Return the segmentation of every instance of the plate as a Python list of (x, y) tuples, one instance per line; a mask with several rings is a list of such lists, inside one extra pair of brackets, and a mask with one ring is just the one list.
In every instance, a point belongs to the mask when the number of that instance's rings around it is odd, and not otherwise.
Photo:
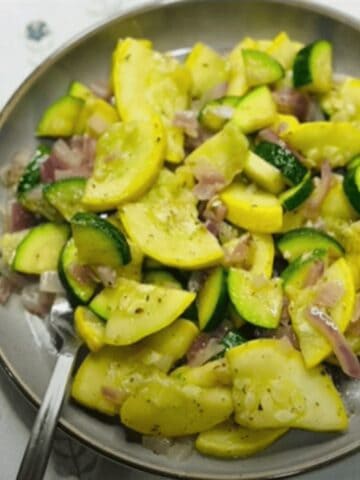
[[(360, 76), (359, 25), (335, 11), (327, 10), (310, 2), (288, 1), (227, 0), (169, 1), (157, 0), (125, 12), (92, 29), (66, 45), (48, 59), (27, 78), (5, 107), (0, 117), (0, 161), (4, 164), (20, 151), (31, 151), (35, 148), (34, 128), (44, 108), (65, 92), (71, 80), (76, 79), (87, 83), (107, 78), (112, 50), (118, 37), (129, 36), (151, 38), (158, 50), (183, 52), (199, 40), (225, 51), (246, 35), (268, 39), (283, 29), (296, 39), (306, 43), (323, 37), (333, 42), (337, 71)], [(204, 457), (195, 453), (184, 462), (155, 455), (138, 444), (127, 441), (123, 430), (117, 421), (106, 421), (80, 408), (71, 402), (66, 402), (60, 422), (62, 428), (76, 438), (106, 456), (144, 470), (178, 478), (215, 480), (256, 479), (286, 476), (319, 466), (352, 451), (360, 446), (360, 382), (343, 380), (339, 384), (351, 415), (350, 429), (344, 434), (321, 434), (299, 431), (292, 431), (271, 447), (255, 457), (243, 460), (223, 461)], [(37, 406), (45, 391), (55, 360), (55, 352), (43, 321), (23, 311), (17, 298), (13, 297), (6, 307), (0, 307), (0, 358), (7, 371), (21, 391)], [(1, 200), (5, 200), (5, 192), (0, 190)]]

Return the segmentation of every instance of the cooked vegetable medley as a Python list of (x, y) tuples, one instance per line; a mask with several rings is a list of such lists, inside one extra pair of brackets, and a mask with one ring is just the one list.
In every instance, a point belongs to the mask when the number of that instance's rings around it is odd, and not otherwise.
[(304, 46), (283, 32), (271, 40), (244, 39), (224, 56), (202, 42), (194, 45), (184, 62), (156, 51), (149, 40), (127, 38), (119, 41), (113, 53), (109, 87), (72, 82), (67, 93), (47, 108), (40, 119), (35, 134), (43, 139), (27, 165), (10, 165), (6, 178), (12, 196), (2, 239), (2, 268), (0, 299), (4, 304), (12, 291), (21, 289), (24, 306), (33, 313), (45, 316), (56, 295), (67, 294), (75, 309), (74, 324), (88, 351), (74, 377), (71, 396), (76, 403), (109, 416), (119, 416), (122, 425), (143, 435), (143, 444), (157, 450), (155, 441), (191, 436), (199, 453), (224, 458), (246, 457), (264, 449), (292, 428), (326, 432), (342, 431), (348, 428), (349, 415), (331, 376), (336, 369), (353, 378), (360, 378), (360, 189), (360, 79), (334, 74), (331, 43), (323, 39)]

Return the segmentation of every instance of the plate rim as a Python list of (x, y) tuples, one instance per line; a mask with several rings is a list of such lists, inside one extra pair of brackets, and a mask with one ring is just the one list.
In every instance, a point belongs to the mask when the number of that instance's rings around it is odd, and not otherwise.
[[(143, 0), (136, 5), (126, 5), (110, 16), (91, 25), (77, 34), (72, 36), (52, 52), (34, 69), (24, 79), (6, 102), (0, 112), (0, 131), (16, 106), (41, 75), (70, 51), (88, 38), (111, 26), (119, 20), (171, 5), (200, 2), (214, 2), (218, 0)], [(220, 480), (220, 476), (208, 474), (204, 478), (201, 474), (177, 473), (163, 466), (153, 466), (153, 464), (143, 460), (137, 460), (125, 453), (120, 453), (107, 448), (90, 438), (61, 416), (57, 426), (65, 433), (83, 444), (100, 455), (133, 468), (165, 477), (193, 480)], [(235, 473), (226, 476), (226, 480), (262, 480), (287, 477), (317, 469), (332, 463), (360, 449), (360, 438), (348, 445), (323, 455), (315, 460), (310, 460), (299, 467), (283, 469), (278, 468), (261, 477), (257, 474)], [(275, 3), (286, 6), (290, 5), (304, 10), (317, 13), (347, 25), (360, 32), (360, 19), (358, 20), (334, 6), (319, 4), (317, 0), (266, 0), (270, 3)], [(6, 375), (17, 389), (37, 411), (41, 403), (40, 399), (30, 388), (20, 376), (7, 358), (0, 344), (0, 366)]]

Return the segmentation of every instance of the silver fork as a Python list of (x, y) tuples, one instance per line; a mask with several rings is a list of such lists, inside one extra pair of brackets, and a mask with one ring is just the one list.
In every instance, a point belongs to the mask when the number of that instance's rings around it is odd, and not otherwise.
[(17, 475), (17, 480), (39, 480), (43, 479), (50, 453), (57, 422), (65, 396), (70, 379), (77, 351), (80, 345), (80, 342), (73, 328), (73, 309), (67, 300), (61, 297), (55, 300), (50, 313), (50, 328), (62, 339), (62, 345), (59, 351), (58, 356), (48, 387), (34, 423), (26, 449)]

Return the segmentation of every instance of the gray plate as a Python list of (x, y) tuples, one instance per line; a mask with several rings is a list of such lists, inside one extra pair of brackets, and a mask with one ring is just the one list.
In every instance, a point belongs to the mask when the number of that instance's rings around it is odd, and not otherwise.
[[(294, 38), (306, 43), (318, 38), (327, 38), (334, 43), (337, 71), (360, 76), (359, 27), (350, 19), (307, 2), (300, 6), (298, 1), (223, 0), (219, 1), (159, 1), (125, 14), (95, 28), (66, 46), (46, 61), (26, 80), (7, 105), (0, 116), (0, 158), (3, 163), (9, 161), (18, 150), (32, 150), (36, 144), (33, 134), (39, 116), (47, 105), (65, 92), (71, 80), (76, 79), (86, 82), (106, 78), (113, 48), (118, 37), (129, 35), (153, 39), (156, 48), (163, 51), (187, 48), (200, 39), (219, 49), (226, 49), (234, 45), (241, 37), (248, 35), (260, 38), (269, 38), (284, 29)], [(185, 462), (179, 462), (155, 455), (136, 444), (126, 442), (121, 426), (105, 422), (70, 403), (65, 406), (61, 422), (63, 428), (77, 438), (107, 456), (145, 470), (176, 477), (213, 480), (255, 479), (285, 476), (321, 465), (354, 450), (360, 446), (360, 383), (342, 381), (341, 389), (351, 414), (350, 428), (345, 434), (338, 435), (293, 431), (263, 453), (245, 460), (224, 461), (207, 458), (195, 454)], [(0, 308), (0, 357), (7, 370), (21, 390), (35, 405), (39, 404), (47, 385), (55, 360), (54, 352), (42, 321), (24, 312), (19, 306), (17, 299), (13, 298), (8, 306)]]

